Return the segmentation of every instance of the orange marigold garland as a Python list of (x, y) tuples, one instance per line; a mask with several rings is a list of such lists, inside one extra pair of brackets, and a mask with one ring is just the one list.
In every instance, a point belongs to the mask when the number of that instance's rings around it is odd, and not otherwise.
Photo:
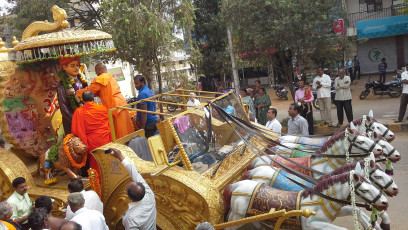
[(81, 168), (85, 166), (87, 159), (87, 154), (85, 154), (83, 160), (80, 164), (76, 163), (74, 159), (73, 159), (71, 155), (70, 146), (68, 146), (68, 143), (70, 139), (75, 135), (73, 134), (69, 134), (64, 138), (63, 143), (64, 150), (68, 159), (73, 167), (77, 168)]
[(99, 178), (99, 176), (96, 170), (91, 168), (89, 168), (87, 172), (88, 172), (90, 184), (93, 191), (94, 190), (101, 198), (101, 188)]

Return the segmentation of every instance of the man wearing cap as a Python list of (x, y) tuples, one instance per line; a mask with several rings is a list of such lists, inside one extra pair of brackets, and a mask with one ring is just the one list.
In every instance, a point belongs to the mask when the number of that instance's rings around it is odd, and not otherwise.
[(201, 105), (201, 102), (196, 98), (194, 97), (196, 96), (195, 93), (191, 92), (190, 95), (192, 97), (190, 97), (188, 102), (187, 103), (188, 106), (187, 109), (191, 109), (191, 108)]
[(66, 135), (71, 133), (72, 117), (76, 108), (80, 106), (80, 100), (72, 94), (70, 96), (69, 92), (79, 90), (83, 88), (88, 86), (87, 82), (81, 74), (79, 73), (80, 61), (79, 57), (76, 56), (72, 57), (60, 57), (59, 64), (63, 70), (58, 73), (58, 75), (61, 80), (58, 85), (57, 92), (58, 102), (62, 116), (64, 130)]

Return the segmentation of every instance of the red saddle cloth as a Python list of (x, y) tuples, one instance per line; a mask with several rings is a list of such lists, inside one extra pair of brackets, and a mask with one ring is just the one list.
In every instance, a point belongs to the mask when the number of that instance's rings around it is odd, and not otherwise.
[[(252, 195), (247, 212), (248, 215), (257, 215), (267, 213), (274, 207), (276, 211), (284, 209), (288, 212), (294, 210), (299, 210), (300, 206), (300, 200), (302, 191), (298, 192), (290, 192), (277, 189), (271, 187), (262, 183), (259, 183), (252, 193)], [(299, 217), (295, 217), (291, 219), (299, 221)]]
[[(279, 156), (274, 156), (274, 160), (275, 160), (297, 171), (306, 175), (314, 177), (313, 176), (313, 172), (310, 171), (302, 168), (293, 163), (290, 162)], [(307, 167), (311, 168), (311, 156), (306, 156), (308, 157), (296, 158), (290, 158), (291, 160), (296, 162)], [(282, 168), (281, 166), (276, 163), (272, 161), (270, 165), (278, 168)]]

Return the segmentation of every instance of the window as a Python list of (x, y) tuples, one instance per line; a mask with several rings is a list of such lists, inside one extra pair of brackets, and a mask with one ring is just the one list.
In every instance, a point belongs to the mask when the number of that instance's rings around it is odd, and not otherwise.
[(373, 12), (382, 11), (383, 7), (382, 2), (382, 0), (359, 0), (360, 6), (360, 11), (365, 12), (363, 11), (369, 12)]

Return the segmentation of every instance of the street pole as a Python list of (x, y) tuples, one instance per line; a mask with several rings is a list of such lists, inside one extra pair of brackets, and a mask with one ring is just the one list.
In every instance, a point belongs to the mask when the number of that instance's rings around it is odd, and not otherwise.
[(229, 50), (231, 59), (232, 67), (232, 71), (234, 82), (235, 93), (238, 97), (239, 93), (239, 80), (237, 68), (236, 60), (233, 43), (231, 31), (231, 26), (228, 26), (227, 29), (228, 40), (229, 46)]

